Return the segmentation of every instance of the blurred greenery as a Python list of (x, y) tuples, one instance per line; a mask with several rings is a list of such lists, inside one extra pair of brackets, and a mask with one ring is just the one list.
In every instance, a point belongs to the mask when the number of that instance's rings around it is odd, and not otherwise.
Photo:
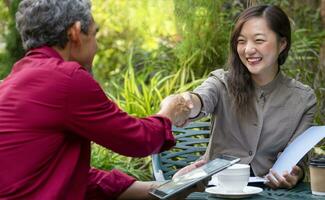
[[(92, 0), (94, 17), (101, 29), (98, 35), (99, 49), (94, 65), (94, 73), (97, 79), (103, 82), (109, 81), (113, 77), (119, 76), (121, 71), (125, 70), (128, 64), (128, 59), (131, 48), (134, 55), (132, 58), (135, 64), (135, 70), (146, 70), (146, 65), (150, 65), (150, 69), (159, 69), (166, 66), (164, 63), (166, 59), (171, 59), (168, 55), (170, 47), (166, 46), (171, 44), (170, 42), (176, 34), (174, 23), (173, 6), (173, 1), (158, 0), (156, 1), (148, 0), (134, 1), (126, 0), (114, 1)], [(156, 51), (165, 48), (167, 51)]]
[[(236, 0), (232, 1), (222, 0), (121, 0), (117, 1), (109, 0), (92, 0), (94, 17), (100, 28), (98, 35), (98, 52), (95, 58), (93, 68), (94, 76), (100, 83), (110, 98), (117, 102), (122, 109), (134, 116), (141, 117), (153, 114), (159, 109), (160, 101), (167, 95), (192, 89), (200, 83), (210, 71), (216, 68), (224, 68), (228, 52), (229, 35), (234, 20), (242, 10), (254, 3), (267, 3), (279, 5), (289, 14), (293, 26), (293, 43), (289, 58), (283, 68), (288, 75), (314, 88), (318, 101), (318, 107), (315, 119), (315, 124), (325, 124), (325, 71), (320, 67), (319, 56), (320, 45), (324, 38), (325, 34), (321, 25), (319, 5), (319, 0), (300, 1), (288, 0), (266, 0), (254, 1)], [(8, 74), (13, 63), (23, 55), (20, 40), (14, 26), (14, 15), (19, 0), (13, 0), (9, 7), (0, 0), (0, 80)], [(147, 180), (151, 178), (150, 158), (129, 158), (116, 154), (93, 143), (92, 154), (92, 165), (99, 168), (106, 169), (118, 168), (142, 180)]]
[(4, 36), (8, 31), (9, 10), (9, 9), (4, 3), (4, 1), (0, 1), (0, 79), (1, 79), (6, 76), (9, 72), (11, 67), (9, 63), (8, 64), (9, 56), (6, 50), (5, 51), (6, 40)]
[(23, 56), (24, 52), (21, 41), (20, 37), (15, 27), (15, 14), (20, 0), (12, 0), (10, 5), (9, 7), (4, 4), (4, 1), (1, 1), (0, 6), (1, 11), (0, 12), (0, 24), (1, 26), (0, 31), (1, 29), (0, 43), (4, 42), (5, 46), (5, 49), (1, 49), (0, 52), (0, 78), (4, 77), (5, 76), (9, 73), (14, 62), (15, 62)]

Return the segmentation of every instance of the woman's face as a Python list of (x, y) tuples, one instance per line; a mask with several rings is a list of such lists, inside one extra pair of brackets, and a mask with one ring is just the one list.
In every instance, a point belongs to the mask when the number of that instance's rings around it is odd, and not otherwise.
[(248, 70), (251, 74), (252, 78), (256, 83), (260, 85), (264, 85), (268, 83), (273, 80), (277, 73), (278, 69), (278, 65), (277, 61), (280, 53), (285, 49), (286, 45), (286, 40), (282, 38), (283, 39), (278, 39), (276, 33), (271, 30), (268, 26), (266, 20), (262, 17), (254, 17), (244, 23), (243, 27), (237, 40), (237, 51), (242, 63), (246, 66)]

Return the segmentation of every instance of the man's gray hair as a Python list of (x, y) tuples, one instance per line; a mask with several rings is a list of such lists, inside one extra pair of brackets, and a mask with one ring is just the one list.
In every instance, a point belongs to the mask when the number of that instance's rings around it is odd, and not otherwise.
[(67, 45), (68, 39), (67, 31), (75, 22), (80, 21), (81, 23), (81, 29), (83, 33), (87, 34), (90, 25), (92, 21), (91, 8), (91, 4), (89, 0), (22, 0), (18, 8), (16, 15), (16, 26), (21, 36), (24, 49), (27, 50), (45, 45), (50, 46), (57, 46), (63, 48)]

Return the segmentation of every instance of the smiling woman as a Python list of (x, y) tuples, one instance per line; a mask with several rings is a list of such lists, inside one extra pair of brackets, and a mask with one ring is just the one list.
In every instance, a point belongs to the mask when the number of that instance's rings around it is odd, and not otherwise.
[(230, 71), (218, 70), (213, 71), (205, 81), (191, 93), (187, 92), (180, 95), (193, 107), (189, 119), (193, 120), (212, 114), (212, 130), (209, 143), (204, 159), (211, 160), (222, 154), (232, 155), (241, 158), (241, 163), (251, 165), (251, 175), (268, 177), (268, 186), (275, 188), (293, 188), (303, 176), (302, 166), (306, 163), (302, 161), (288, 173), (279, 175), (269, 171), (279, 155), (285, 147), (311, 125), (316, 107), (316, 98), (313, 90), (308, 86), (286, 76), (280, 69), (287, 57), (291, 44), (291, 32), (289, 18), (279, 7), (270, 5), (259, 5), (244, 10), (237, 19), (231, 35), (229, 60), (228, 65)]
[(259, 85), (265, 85), (273, 80), (277, 73), (278, 73), (279, 67), (277, 59), (279, 55), (285, 48), (287, 43), (286, 38), (282, 38), (278, 40), (276, 33), (268, 28), (267, 21), (263, 18), (255, 18), (248, 21), (243, 25), (242, 30), (238, 38), (237, 43), (237, 51), (240, 57), (241, 61), (247, 68), (250, 73), (253, 80)]
[(265, 85), (273, 80), (276, 75), (279, 71), (280, 66), (284, 64), (291, 46), (291, 28), (289, 20), (286, 14), (280, 9), (274, 6), (259, 6), (250, 8), (241, 14), (236, 23), (231, 35), (231, 47), (229, 59), (230, 76), (228, 82), (231, 94), (234, 96), (236, 108), (242, 112), (247, 112), (252, 103), (253, 93), (254, 88), (253, 84), (254, 82), (261, 86)]

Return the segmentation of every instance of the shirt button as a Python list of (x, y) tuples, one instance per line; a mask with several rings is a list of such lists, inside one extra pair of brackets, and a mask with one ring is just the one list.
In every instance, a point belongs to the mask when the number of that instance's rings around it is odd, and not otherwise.
[(252, 156), (253, 154), (253, 152), (251, 151), (249, 151), (249, 156)]

